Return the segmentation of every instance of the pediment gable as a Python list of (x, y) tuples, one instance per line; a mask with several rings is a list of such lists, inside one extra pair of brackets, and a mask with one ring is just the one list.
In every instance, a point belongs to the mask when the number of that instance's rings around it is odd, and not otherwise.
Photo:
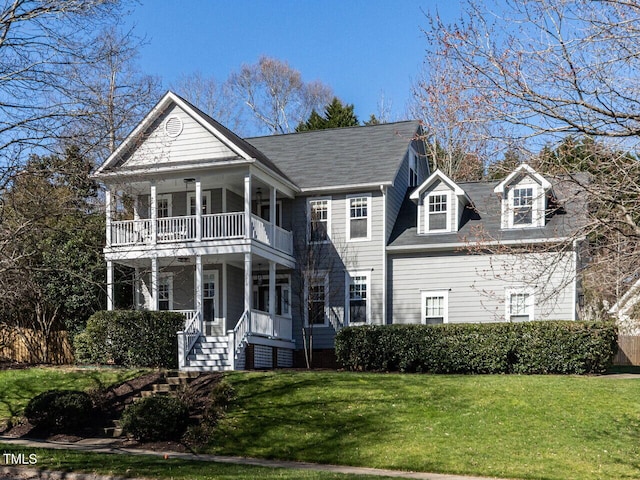
[(410, 194), (410, 199), (417, 203), (423, 195), (435, 189), (452, 191), (457, 196), (465, 198), (469, 201), (467, 196), (463, 189), (447, 176), (439, 170), (437, 170), (432, 174)]
[(522, 164), (517, 168), (494, 188), (494, 193), (505, 196), (508, 190), (524, 183), (534, 183), (542, 187), (545, 191), (551, 189), (551, 183), (533, 169), (533, 168), (526, 164)]
[(168, 92), (117, 149), (98, 169), (95, 174), (99, 178), (102, 174), (120, 171), (130, 171), (156, 170), (163, 167), (209, 164), (231, 160), (253, 162), (257, 155), (249, 148), (243, 148), (245, 142), (209, 117), (172, 92)]

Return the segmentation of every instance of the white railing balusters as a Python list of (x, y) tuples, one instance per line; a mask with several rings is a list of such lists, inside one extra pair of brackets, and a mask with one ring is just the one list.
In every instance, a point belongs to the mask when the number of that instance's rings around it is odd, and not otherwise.
[[(202, 240), (218, 240), (251, 238), (288, 254), (293, 255), (293, 237), (292, 233), (263, 219), (251, 213), (251, 232), (245, 233), (244, 212), (223, 213), (202, 215)], [(153, 227), (151, 218), (135, 220), (115, 221), (110, 222), (111, 246), (138, 245), (142, 244), (148, 245), (153, 243)], [(166, 243), (192, 241), (196, 240), (197, 216), (186, 216), (157, 218), (156, 223), (157, 243)]]

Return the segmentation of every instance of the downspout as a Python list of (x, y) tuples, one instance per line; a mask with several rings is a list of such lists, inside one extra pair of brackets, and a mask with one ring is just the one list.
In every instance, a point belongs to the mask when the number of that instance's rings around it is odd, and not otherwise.
[(387, 306), (386, 302), (387, 294), (387, 258), (386, 254), (387, 232), (386, 190), (386, 185), (380, 185), (380, 190), (382, 194), (382, 209), (383, 213), (382, 218), (383, 229), (382, 246), (382, 325), (387, 324)]

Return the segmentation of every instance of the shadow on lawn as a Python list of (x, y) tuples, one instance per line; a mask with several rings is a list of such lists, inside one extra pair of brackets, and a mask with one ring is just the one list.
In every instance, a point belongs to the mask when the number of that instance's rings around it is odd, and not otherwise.
[(381, 402), (392, 402), (396, 392), (397, 380), (393, 375), (386, 379), (377, 376), (374, 383), (368, 385), (367, 374), (356, 374), (349, 376), (317, 373), (295, 375), (249, 375), (234, 379), (233, 383), (238, 393), (237, 399), (226, 420), (221, 423), (217, 438), (213, 442), (212, 447), (216, 453), (335, 463), (363, 463), (371, 450), (384, 447), (393, 428), (393, 419), (388, 418), (388, 409), (381, 408)]

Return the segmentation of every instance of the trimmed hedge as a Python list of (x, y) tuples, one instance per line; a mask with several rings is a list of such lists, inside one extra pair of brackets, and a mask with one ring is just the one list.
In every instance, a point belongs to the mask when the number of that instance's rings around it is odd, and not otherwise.
[(138, 440), (150, 441), (171, 440), (179, 439), (186, 429), (189, 421), (189, 414), (188, 407), (180, 400), (175, 397), (157, 395), (141, 399), (126, 407), (121, 418), (121, 423), (124, 433), (132, 436)]
[(94, 410), (90, 396), (86, 392), (71, 390), (49, 390), (38, 395), (30, 400), (25, 409), (24, 414), (31, 424), (52, 432), (74, 433), (90, 424), (93, 416)]
[(538, 321), (518, 323), (421, 325), (396, 325), (349, 327), (341, 330), (336, 337), (336, 354), (338, 362), (348, 370), (489, 374), (517, 373), (524, 374), (576, 374), (603, 373), (610, 364), (617, 349), (617, 329), (613, 322)]
[(100, 311), (91, 316), (84, 331), (75, 336), (74, 341), (76, 361), (80, 363), (122, 365), (132, 367), (144, 367), (177, 368), (177, 332), (184, 328), (185, 318), (180, 313), (172, 312), (121, 310), (114, 311)]

